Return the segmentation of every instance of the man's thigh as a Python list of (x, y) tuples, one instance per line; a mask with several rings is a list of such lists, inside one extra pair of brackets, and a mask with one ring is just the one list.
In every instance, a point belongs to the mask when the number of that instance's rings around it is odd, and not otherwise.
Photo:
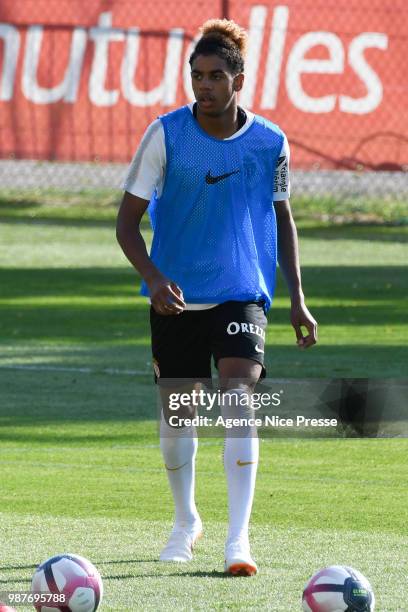
[(159, 315), (151, 306), (150, 315), (153, 362), (156, 378), (163, 379), (181, 379), (206, 380), (211, 378), (211, 352), (209, 327), (210, 321), (207, 311), (185, 311), (178, 315)]
[[(224, 375), (227, 368), (229, 374), (236, 370), (238, 379), (244, 372), (252, 371), (251, 362), (260, 365), (261, 369), (255, 368), (263, 378), (266, 372), (264, 365), (265, 333), (267, 321), (262, 302), (243, 302), (231, 301), (221, 304), (214, 309), (212, 314), (214, 321), (212, 327), (211, 348), (216, 366), (220, 371), (220, 365), (223, 365), (222, 370)], [(233, 368), (235, 362), (237, 367)]]

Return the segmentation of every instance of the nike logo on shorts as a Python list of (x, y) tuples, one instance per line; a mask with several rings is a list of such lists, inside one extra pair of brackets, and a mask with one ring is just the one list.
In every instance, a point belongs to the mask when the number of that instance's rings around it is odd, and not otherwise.
[(258, 346), (258, 344), (256, 344), (255, 347), (254, 346), (256, 352), (260, 353), (264, 353), (264, 350), (260, 349)]
[(238, 466), (244, 466), (257, 463), (254, 461), (245, 461), (237, 460), (237, 462), (236, 462)]
[(211, 171), (208, 171), (207, 176), (206, 174), (205, 180), (207, 184), (215, 184), (227, 178), (232, 175), (236, 174), (240, 172), (239, 168), (238, 170), (227, 173), (217, 176), (213, 176), (211, 175)]

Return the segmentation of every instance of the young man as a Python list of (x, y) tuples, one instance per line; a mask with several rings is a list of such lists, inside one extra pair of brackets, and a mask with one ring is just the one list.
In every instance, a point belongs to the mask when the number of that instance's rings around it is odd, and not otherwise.
[[(117, 222), (117, 238), (124, 252), (143, 279), (142, 293), (150, 298), (153, 361), (157, 378), (202, 380), (211, 378), (211, 360), (213, 356), (225, 392), (237, 398), (250, 393), (265, 370), (263, 364), (266, 315), (273, 297), (277, 257), (288, 286), (291, 300), (291, 320), (299, 348), (308, 348), (317, 342), (317, 324), (305, 306), (299, 267), (297, 235), (289, 203), (289, 151), (286, 137), (276, 125), (239, 107), (236, 99), (244, 81), (244, 57), (247, 34), (236, 23), (225, 20), (211, 20), (202, 26), (202, 35), (190, 58), (192, 82), (196, 102), (163, 116), (150, 125), (132, 162), (124, 185), (125, 191)], [(225, 437), (224, 463), (227, 479), (229, 511), (229, 529), (225, 546), (225, 572), (236, 575), (253, 575), (258, 569), (250, 554), (248, 528), (253, 499), (258, 458), (258, 438), (252, 428), (240, 427)], [(193, 427), (170, 427), (167, 408), (164, 404), (161, 426), (161, 448), (175, 505), (175, 523), (168, 542), (160, 556), (161, 561), (190, 561), (195, 540), (201, 535), (202, 525), (194, 500), (195, 460), (197, 440)], [(150, 258), (138, 227), (148, 203), (154, 234)], [(227, 416), (244, 417), (249, 413), (237, 399), (221, 411)], [(303, 336), (301, 325), (306, 327), (307, 335)]]

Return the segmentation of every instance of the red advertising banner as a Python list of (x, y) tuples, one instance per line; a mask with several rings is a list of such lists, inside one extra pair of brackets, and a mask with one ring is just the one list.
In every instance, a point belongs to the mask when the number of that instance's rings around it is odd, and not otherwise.
[(406, 74), (406, 55), (408, 31), (408, 6), (403, 0), (363, 2), (359, 0), (260, 2), (249, 0), (207, 1), (86, 0), (2, 0), (0, 9), (0, 157), (61, 160), (129, 161), (148, 123), (156, 117), (192, 100), (188, 60), (199, 26), (208, 18), (221, 16), (222, 9), (249, 31), (245, 84), (239, 104), (278, 123), (289, 137), (292, 153), (292, 168), (354, 168), (404, 170), (408, 168), (408, 80)]

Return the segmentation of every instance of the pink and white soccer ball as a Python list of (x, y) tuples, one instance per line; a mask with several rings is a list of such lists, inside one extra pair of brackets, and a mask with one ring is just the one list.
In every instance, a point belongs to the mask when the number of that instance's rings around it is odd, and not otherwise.
[[(55, 595), (54, 601), (49, 603), (43, 603), (35, 605), (37, 612), (57, 612), (61, 610), (65, 612), (96, 612), (103, 596), (103, 585), (101, 577), (98, 571), (92, 563), (84, 557), (73, 554), (60, 554), (50, 558), (37, 567), (33, 577), (31, 589), (33, 593), (51, 593)], [(57, 603), (62, 599), (61, 595), (65, 595), (65, 603)]]
[(375, 599), (372, 588), (368, 580), (358, 571), (350, 567), (334, 565), (323, 569), (315, 573), (305, 586), (302, 599), (302, 607), (305, 612), (370, 612), (374, 611)]

